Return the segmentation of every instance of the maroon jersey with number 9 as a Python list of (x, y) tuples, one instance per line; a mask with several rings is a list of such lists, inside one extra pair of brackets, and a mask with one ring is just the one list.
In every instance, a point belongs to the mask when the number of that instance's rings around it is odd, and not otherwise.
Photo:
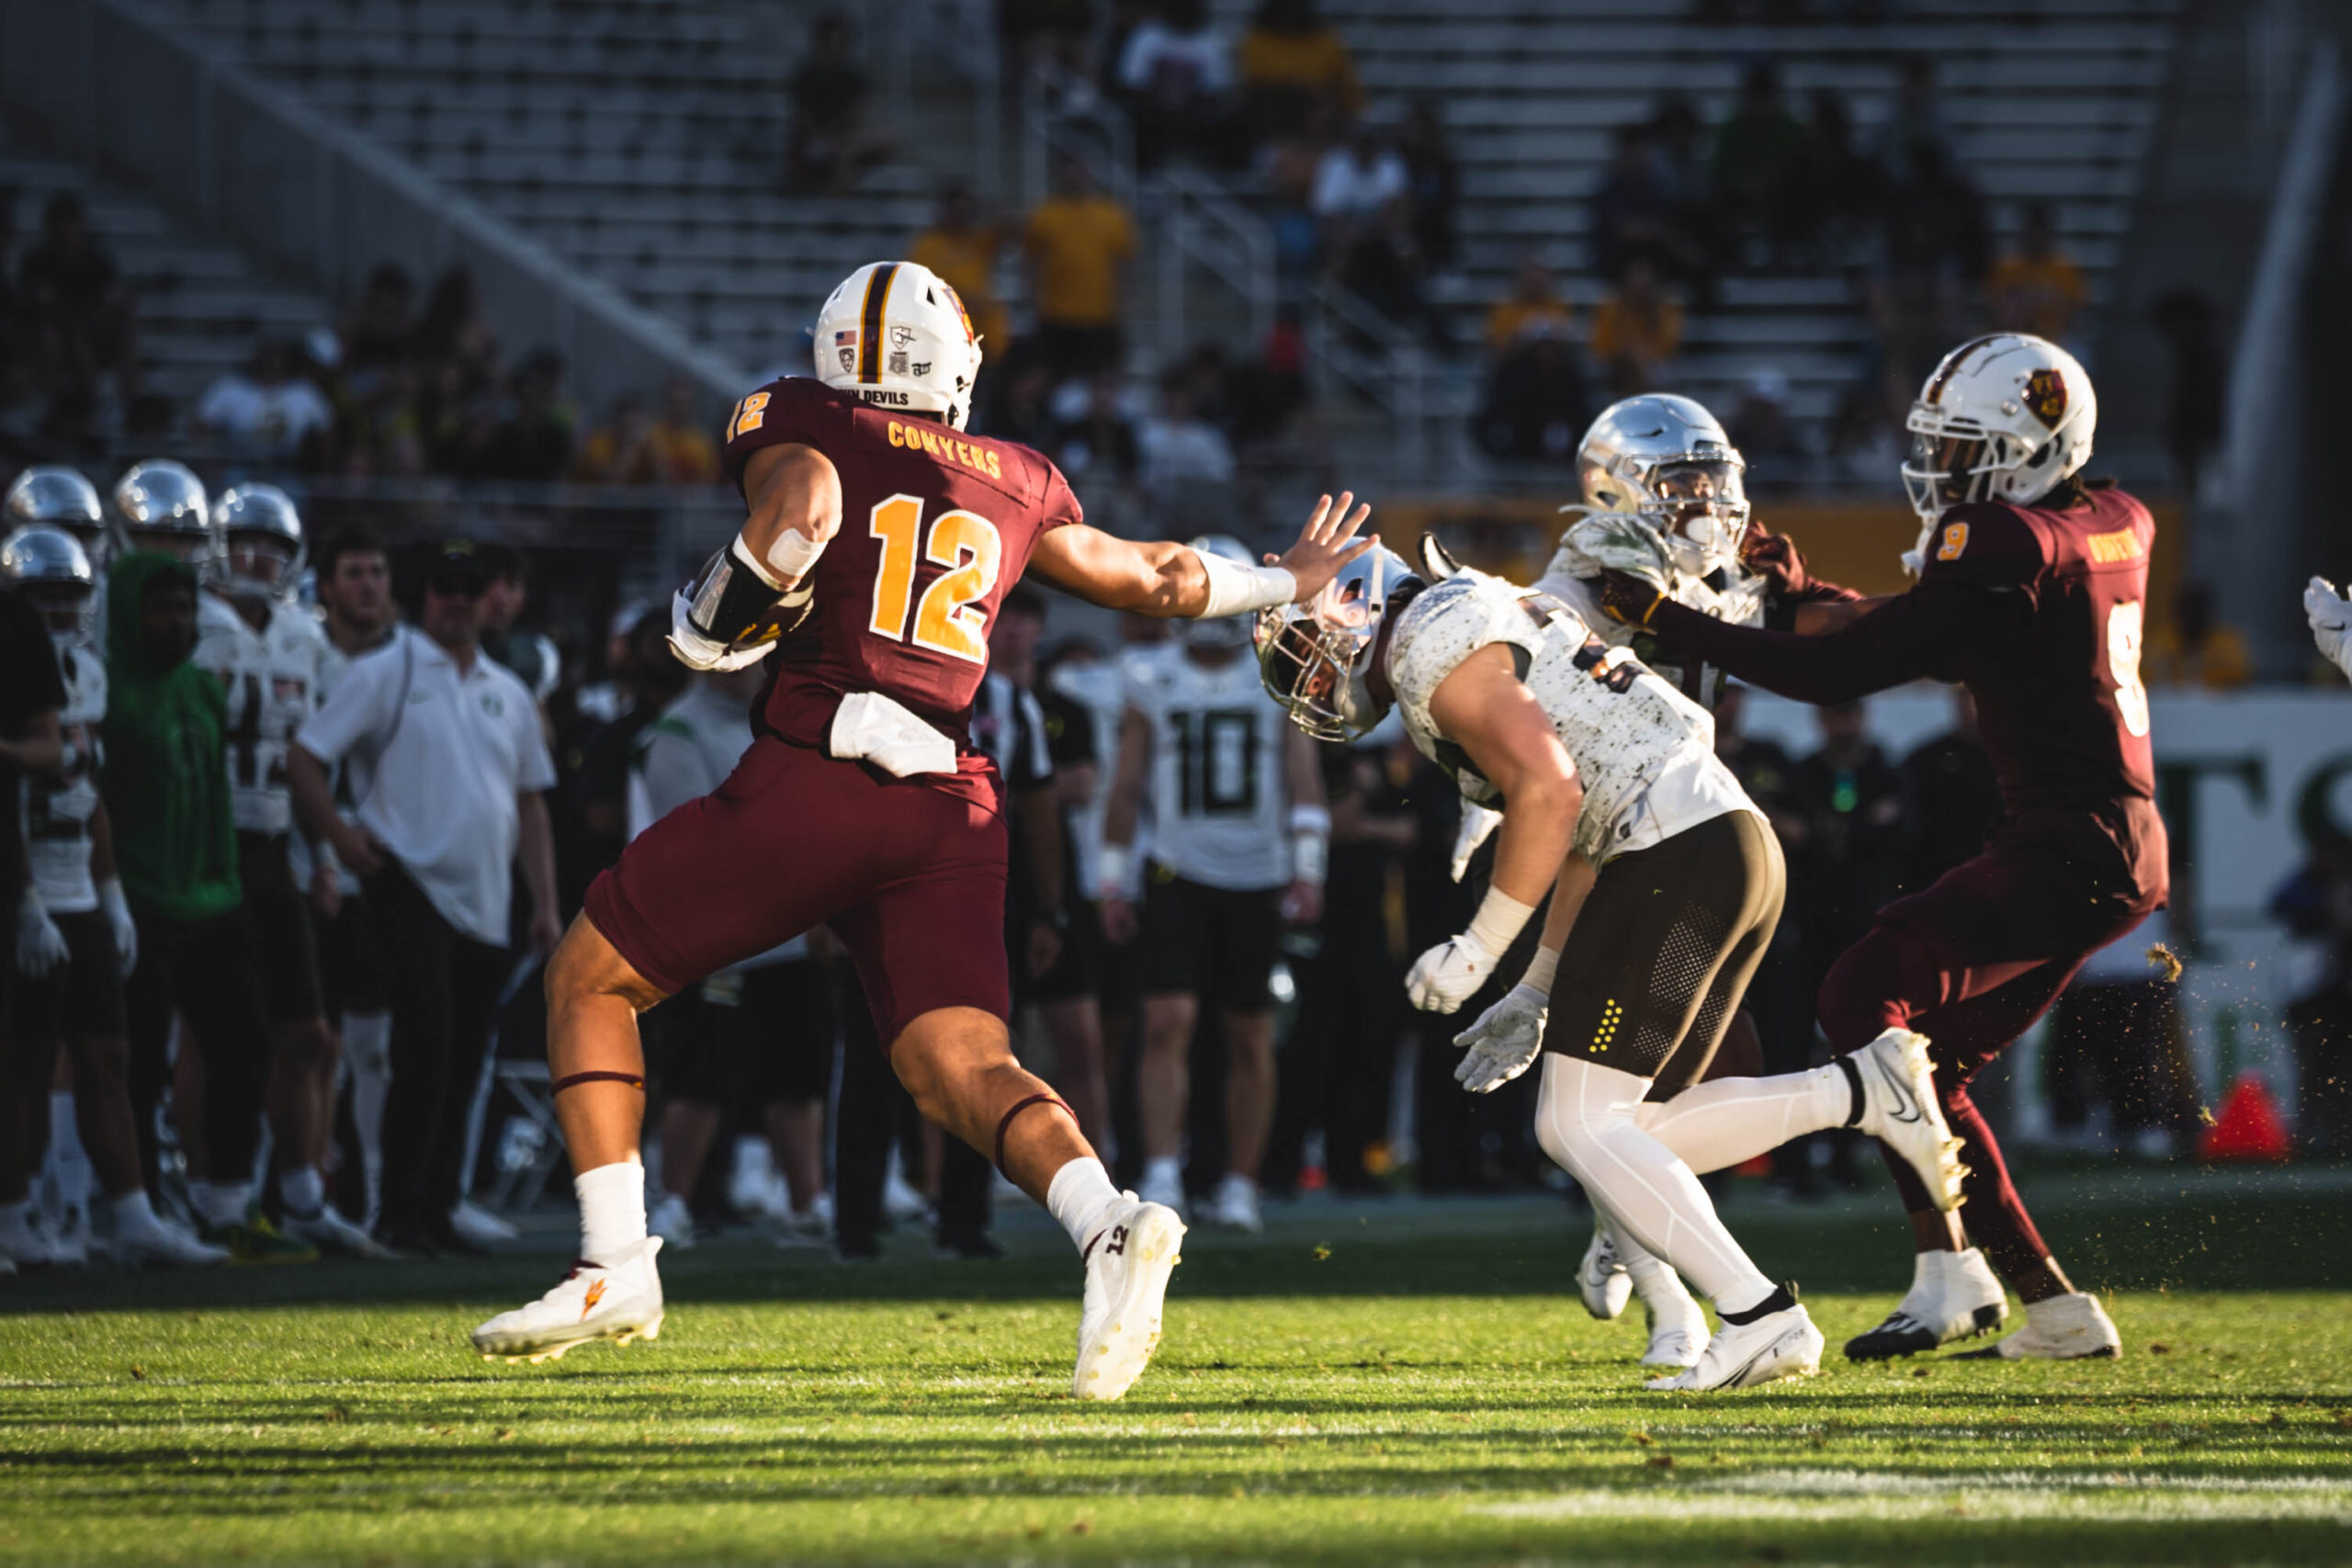
[(1024, 571), (1034, 547), (1046, 530), (1083, 519), (1080, 505), (1056, 465), (1028, 446), (957, 433), (938, 421), (857, 400), (810, 378), (786, 378), (748, 394), (729, 420), (723, 463), (740, 486), (751, 455), (765, 446), (799, 443), (824, 454), (839, 473), (842, 495), (842, 526), (815, 567), (811, 610), (768, 657), (772, 683), (762, 708), (763, 727), (790, 742), (821, 749), (837, 706), (847, 694), (877, 692), (899, 703), (956, 741), (971, 773), (985, 770), (968, 747), (968, 716), (987, 669), (989, 633), (1001, 600)]

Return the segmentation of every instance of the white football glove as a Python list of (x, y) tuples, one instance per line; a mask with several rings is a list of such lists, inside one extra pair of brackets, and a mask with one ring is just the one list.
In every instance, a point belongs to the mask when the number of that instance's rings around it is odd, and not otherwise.
[(1548, 996), (1536, 988), (1521, 983), (1484, 1012), (1454, 1043), (1466, 1052), (1453, 1077), (1470, 1093), (1487, 1094), (1522, 1075), (1539, 1056), (1548, 1012)]
[(1671, 593), (1676, 577), (1661, 541), (1629, 514), (1592, 512), (1573, 525), (1563, 536), (1563, 543), (1598, 569), (1616, 570), (1640, 579), (1661, 593)]
[(1456, 884), (1463, 882), (1470, 861), (1476, 851), (1498, 829), (1502, 819), (1502, 813), (1464, 798), (1461, 804), (1461, 818), (1450, 862), (1451, 878)]
[(1406, 986), (1410, 1002), (1419, 1010), (1445, 1014), (1455, 1012), (1493, 977), (1501, 955), (1489, 952), (1476, 937), (1465, 931), (1421, 954), (1407, 976)]
[(2352, 677), (2352, 607), (2325, 579), (2313, 576), (2303, 595), (2303, 604), (2320, 653)]
[(678, 660), (690, 668), (701, 671), (732, 671), (744, 669), (764, 658), (775, 645), (771, 642), (739, 650), (702, 632), (692, 624), (692, 603), (683, 591), (673, 592), (673, 626), (666, 640)]
[(37, 894), (28, 887), (23, 896), (18, 910), (16, 961), (19, 972), (31, 978), (42, 978), (68, 961), (70, 954), (68, 944)]
[(101, 882), (97, 888), (101, 908), (110, 925), (119, 959), (119, 974), (128, 976), (135, 966), (138, 952), (137, 928), (119, 877)]

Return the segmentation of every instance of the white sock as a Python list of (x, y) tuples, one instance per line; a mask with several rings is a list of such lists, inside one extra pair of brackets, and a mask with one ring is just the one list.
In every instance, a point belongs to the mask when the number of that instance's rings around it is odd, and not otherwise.
[(55, 1090), (50, 1097), (51, 1141), (45, 1166), (58, 1200), (65, 1210), (86, 1213), (94, 1183), (94, 1172), (79, 1137), (74, 1111), (74, 1096), (71, 1090)]
[(390, 1012), (346, 1012), (342, 1017), (345, 1062), (351, 1076), (353, 1118), (372, 1212), (382, 1165), (382, 1124), (390, 1079), (389, 1055), (391, 1022)]
[(1620, 1239), (1629, 1237), (1673, 1268), (1723, 1311), (1743, 1312), (1765, 1300), (1775, 1289), (1724, 1227), (1690, 1167), (1636, 1124), (1636, 1116), (1650, 1080), (1561, 1054), (1546, 1053), (1536, 1118), (1539, 1140), (1548, 1155), (1582, 1183), (1611, 1216)]
[(1094, 1156), (1070, 1159), (1056, 1172), (1048, 1187), (1046, 1205), (1050, 1213), (1082, 1251), (1098, 1228), (1102, 1215), (1121, 1199), (1102, 1161)]
[(235, 1225), (243, 1222), (252, 1199), (252, 1184), (245, 1182), (226, 1183), (199, 1181), (189, 1184), (191, 1198), (200, 1215), (210, 1224), (217, 1226)]
[(109, 1199), (118, 1236), (129, 1231), (150, 1235), (162, 1228), (162, 1223), (155, 1213), (149, 1194), (142, 1189)]
[(647, 1237), (646, 1186), (644, 1167), (637, 1158), (589, 1169), (574, 1178), (574, 1186), (581, 1211), (582, 1231), (581, 1257), (603, 1264)]
[(1609, 1225), (1612, 1243), (1637, 1296), (1654, 1316), (1686, 1316), (1699, 1310), (1680, 1279), (1672, 1269), (1636, 1241), (1621, 1224)]
[(315, 1168), (305, 1166), (278, 1173), (277, 1183), (279, 1194), (288, 1211), (298, 1215), (308, 1216), (318, 1214), (323, 1208), (325, 1197), (323, 1184)]
[(1810, 1071), (1763, 1077), (1731, 1077), (1697, 1085), (1661, 1103), (1645, 1103), (1635, 1116), (1635, 1124), (1699, 1174), (1736, 1167), (1804, 1134), (1845, 1126), (1852, 1109), (1852, 1090), (1845, 1070), (1834, 1062)]

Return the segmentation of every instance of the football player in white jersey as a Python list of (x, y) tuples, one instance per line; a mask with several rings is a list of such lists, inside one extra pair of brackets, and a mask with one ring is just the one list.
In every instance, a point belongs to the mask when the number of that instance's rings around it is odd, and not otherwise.
[(1378, 547), (1345, 570), (1314, 604), (1264, 615), (1258, 637), (1264, 682), (1304, 729), (1329, 739), (1364, 735), (1396, 706), (1416, 748), (1453, 773), (1466, 797), (1504, 803), (1492, 884), (1468, 929), (1416, 961), (1406, 986), (1417, 1008), (1450, 1013), (1482, 988), (1548, 891), (1552, 899), (1536, 954), (1515, 987), (1456, 1039), (1468, 1052), (1456, 1077), (1476, 1093), (1510, 1080), (1544, 1056), (1536, 1122), (1540, 1142), (1624, 1232), (1713, 1298), (1722, 1325), (1691, 1368), (1648, 1385), (1664, 1391), (1736, 1388), (1815, 1371), (1823, 1338), (1792, 1292), (1761, 1274), (1723, 1224), (1693, 1172), (1736, 1164), (1804, 1132), (1857, 1124), (1900, 1148), (1947, 1207), (1959, 1198), (1955, 1145), (1937, 1111), (1923, 1038), (1894, 1029), (1863, 1052), (1808, 1073), (1707, 1082), (1667, 1102), (1644, 1103), (1651, 1082), (1690, 1040), (1704, 1070), (1778, 922), (1785, 882), (1780, 849), (1769, 825), (1714, 753), (1710, 715), (1552, 595), (1468, 570), (1430, 586)]
[[(23, 776), (7, 808), (21, 813), (29, 877), (17, 910), (17, 984), (6, 1019), (8, 1059), (22, 1071), (24, 1144), (0, 1143), (8, 1165), (0, 1170), (0, 1255), (20, 1264), (81, 1263), (87, 1256), (86, 1213), (70, 1211), (56, 1228), (34, 1226), (27, 1186), (51, 1118), (34, 1096), (45, 1095), (59, 1044), (69, 1047), (74, 1067), (74, 1117), (70, 1124), (113, 1209), (115, 1260), (131, 1264), (195, 1265), (225, 1262), (230, 1255), (159, 1218), (144, 1188), (129, 1083), (122, 977), (136, 961), (136, 929), (114, 864), (105, 806), (95, 785), (107, 696), (106, 665), (90, 640), (97, 581), (85, 550), (65, 527), (37, 522), (17, 527), (0, 541), (0, 581), (32, 600), (48, 622), (67, 699), (59, 718), (65, 751), (60, 776)], [(68, 1193), (68, 1210), (78, 1211), (87, 1195)]]
[(2302, 600), (2319, 653), (2345, 672), (2352, 677), (2352, 606), (2325, 578), (2315, 576), (2310, 580)]
[[(1104, 931), (1113, 943), (1134, 943), (1145, 1032), (1137, 1084), (1145, 1153), (1143, 1201), (1180, 1207), (1184, 1198), (1179, 1154), (1189, 1101), (1189, 1052), (1204, 993), (1220, 1003), (1229, 1065), (1227, 1100), (1227, 1170), (1214, 1192), (1210, 1218), (1236, 1229), (1260, 1229), (1257, 1178), (1272, 1121), (1275, 1085), (1272, 978), (1283, 923), (1318, 920), (1330, 823), (1314, 746), (1261, 691), (1245, 622), (1185, 622), (1169, 646), (1129, 661), (1117, 768), (1107, 807), (1098, 871)], [(1247, 548), (1227, 535), (1193, 539), (1193, 549), (1254, 565)], [(1148, 798), (1153, 834), (1148, 860), (1137, 866), (1133, 852), (1140, 809)]]
[[(337, 1042), (326, 1021), (308, 890), (296, 877), (288, 852), (295, 821), (286, 775), (286, 750), (297, 728), (319, 706), (332, 650), (317, 621), (293, 597), (306, 558), (301, 521), (289, 497), (272, 485), (233, 487), (218, 497), (211, 513), (218, 545), (204, 570), (196, 663), (220, 682), (226, 699), (226, 750), (245, 911), (253, 930), (274, 1037), (269, 1091), (277, 1186), (285, 1233), (325, 1249), (361, 1256), (383, 1256), (382, 1247), (326, 1202), (323, 1177), (333, 1129)], [(332, 851), (313, 845), (312, 863)]]

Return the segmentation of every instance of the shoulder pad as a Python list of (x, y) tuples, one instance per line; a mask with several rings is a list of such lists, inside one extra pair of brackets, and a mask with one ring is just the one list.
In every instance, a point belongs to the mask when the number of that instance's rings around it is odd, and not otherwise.
[(2018, 509), (1996, 502), (1974, 502), (1953, 507), (1944, 513), (1927, 544), (1920, 583), (1985, 587), (2025, 587), (2039, 578), (2049, 561), (2048, 547), (2041, 534)]

